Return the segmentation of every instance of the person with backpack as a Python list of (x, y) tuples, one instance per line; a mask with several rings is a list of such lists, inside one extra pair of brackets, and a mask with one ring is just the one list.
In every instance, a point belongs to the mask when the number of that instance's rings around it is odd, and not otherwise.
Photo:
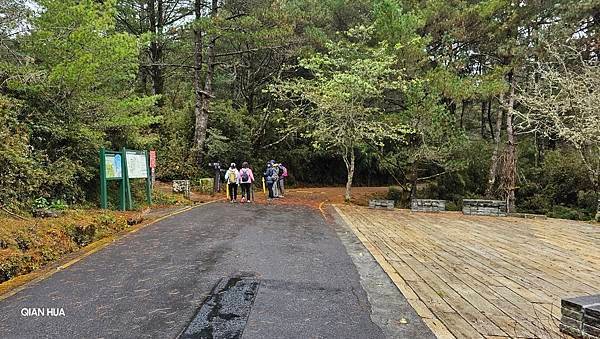
[(285, 191), (284, 182), (286, 178), (288, 175), (287, 169), (284, 165), (280, 163), (278, 167), (279, 169), (279, 183), (278, 187), (279, 191), (279, 195), (282, 199), (284, 197)]
[(274, 180), (274, 176), (275, 172), (271, 162), (267, 162), (267, 167), (263, 175), (267, 184), (268, 190), (268, 200), (273, 200), (271, 199), (275, 198), (273, 190)]
[(229, 194), (230, 202), (232, 203), (237, 202), (237, 187), (240, 181), (240, 175), (235, 163), (231, 163), (230, 167), (226, 172), (225, 174), (225, 178), (229, 188)]
[(277, 163), (273, 160), (270, 161), (270, 162), (273, 169), (273, 192), (274, 198), (280, 198), (279, 183), (279, 168)]
[(239, 172), (240, 178), (240, 184), (242, 192), (242, 197), (241, 202), (247, 202), (252, 203), (251, 186), (254, 181), (253, 173), (249, 166), (248, 162), (243, 162), (242, 168)]

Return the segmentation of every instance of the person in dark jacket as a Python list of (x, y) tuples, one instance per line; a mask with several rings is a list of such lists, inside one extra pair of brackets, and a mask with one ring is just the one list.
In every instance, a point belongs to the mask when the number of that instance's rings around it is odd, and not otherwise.
[(268, 190), (268, 200), (270, 200), (274, 198), (273, 186), (275, 182), (275, 177), (276, 173), (270, 161), (269, 163), (268, 161), (266, 170), (264, 174), (265, 180), (267, 184)]

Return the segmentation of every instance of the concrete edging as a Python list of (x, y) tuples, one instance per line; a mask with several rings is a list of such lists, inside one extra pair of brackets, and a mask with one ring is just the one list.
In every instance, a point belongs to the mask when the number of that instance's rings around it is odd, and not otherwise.
[(432, 338), (436, 337), (448, 338), (447, 332), (438, 331), (422, 318), (412, 302), (407, 298), (390, 273), (373, 251), (373, 247), (364, 236), (353, 227), (339, 211), (336, 205), (330, 205), (330, 214), (335, 225), (334, 229), (359, 273), (360, 283), (367, 295), (371, 308), (371, 320), (382, 329), (387, 338)]

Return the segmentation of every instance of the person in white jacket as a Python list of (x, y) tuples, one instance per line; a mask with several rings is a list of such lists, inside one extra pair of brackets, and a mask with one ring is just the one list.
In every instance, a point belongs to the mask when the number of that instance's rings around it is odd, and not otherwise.
[(229, 189), (229, 196), (230, 200), (232, 203), (237, 202), (237, 188), (239, 184), (240, 180), (240, 175), (235, 163), (231, 163), (231, 164), (228, 170), (226, 171), (225, 175), (225, 179), (228, 185)]

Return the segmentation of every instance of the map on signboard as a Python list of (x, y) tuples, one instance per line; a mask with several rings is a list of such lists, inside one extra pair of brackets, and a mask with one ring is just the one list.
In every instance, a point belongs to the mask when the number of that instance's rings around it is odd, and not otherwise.
[(127, 169), (128, 177), (133, 179), (136, 178), (148, 178), (148, 171), (146, 155), (145, 153), (140, 153), (133, 151), (128, 151), (126, 155)]
[(106, 179), (118, 179), (122, 178), (122, 169), (121, 154), (105, 154), (106, 174)]

